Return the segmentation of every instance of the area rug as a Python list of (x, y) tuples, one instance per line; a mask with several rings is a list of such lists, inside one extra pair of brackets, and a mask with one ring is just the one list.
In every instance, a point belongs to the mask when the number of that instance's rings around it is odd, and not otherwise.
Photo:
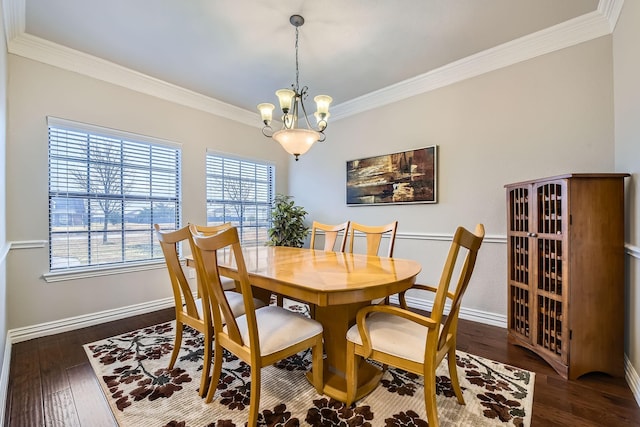
[[(202, 335), (186, 326), (182, 346), (175, 369), (167, 370), (174, 339), (174, 322), (167, 322), (85, 345), (85, 350), (120, 427), (159, 426), (202, 427), (222, 427), (245, 426), (249, 403), (250, 371), (247, 365), (225, 350), (223, 371), (214, 402), (207, 404), (197, 394), (202, 366), (203, 350)], [(377, 390), (350, 407), (336, 400), (317, 394), (303, 374), (310, 368), (310, 353), (304, 352), (262, 370), (259, 426), (419, 426), (427, 426), (422, 377), (396, 369), (388, 369)], [(466, 405), (459, 405), (452, 389), (445, 361), (437, 371), (437, 407), (441, 426), (529, 426), (533, 397), (534, 373), (459, 351), (457, 355), (458, 373)]]

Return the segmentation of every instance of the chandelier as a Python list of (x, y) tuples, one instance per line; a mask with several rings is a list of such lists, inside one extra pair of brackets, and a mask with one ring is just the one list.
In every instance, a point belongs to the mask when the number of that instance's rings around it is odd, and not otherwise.
[[(324, 133), (329, 115), (329, 106), (332, 101), (332, 97), (325, 95), (319, 95), (314, 98), (317, 108), (314, 114), (317, 122), (316, 128), (312, 127), (307, 116), (304, 101), (307, 96), (308, 86), (299, 87), (298, 43), (299, 27), (304, 24), (304, 18), (299, 15), (291, 15), (290, 22), (295, 28), (295, 63), (296, 69), (295, 84), (290, 85), (292, 89), (280, 89), (275, 92), (282, 112), (282, 128), (274, 132), (270, 125), (272, 120), (274, 105), (270, 103), (261, 103), (257, 107), (261, 114), (261, 118), (264, 124), (262, 131), (264, 136), (272, 138), (282, 145), (285, 151), (295, 156), (295, 160), (298, 161), (298, 157), (308, 151), (315, 142), (323, 142), (326, 137)], [(299, 117), (300, 113), (304, 118), (307, 127), (299, 127), (300, 122)]]

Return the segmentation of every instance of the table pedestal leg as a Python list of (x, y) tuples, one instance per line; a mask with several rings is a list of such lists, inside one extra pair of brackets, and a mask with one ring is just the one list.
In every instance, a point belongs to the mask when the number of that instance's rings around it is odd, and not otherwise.
[[(322, 307), (316, 306), (316, 318), (324, 327), (324, 348), (326, 356), (324, 363), (324, 394), (342, 402), (346, 402), (346, 381), (345, 377), (346, 359), (346, 331), (355, 323), (355, 319), (358, 309), (369, 304), (368, 302), (354, 304)], [(358, 387), (356, 393), (356, 400), (360, 399), (375, 389), (384, 372), (363, 360), (358, 369)]]

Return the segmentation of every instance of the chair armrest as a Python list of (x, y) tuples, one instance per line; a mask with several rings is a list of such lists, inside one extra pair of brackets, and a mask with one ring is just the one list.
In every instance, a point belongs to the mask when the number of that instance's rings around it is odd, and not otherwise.
[[(404, 309), (408, 309), (408, 306), (406, 302), (405, 293), (410, 290), (419, 290), (432, 292), (437, 294), (438, 289), (435, 287), (429, 285), (415, 284), (412, 287), (406, 290), (399, 293), (399, 298), (400, 306)], [(447, 298), (454, 300), (455, 294), (451, 292), (447, 292)]]
[(379, 304), (363, 307), (357, 312), (356, 321), (360, 335), (362, 339), (364, 352), (367, 358), (372, 352), (371, 338), (366, 323), (367, 316), (375, 312), (381, 312), (401, 317), (411, 321), (415, 322), (428, 328), (434, 330), (438, 327), (438, 323), (432, 319), (399, 307)]

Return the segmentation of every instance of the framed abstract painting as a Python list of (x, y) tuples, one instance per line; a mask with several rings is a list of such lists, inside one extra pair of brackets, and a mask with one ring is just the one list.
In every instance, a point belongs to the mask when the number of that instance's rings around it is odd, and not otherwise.
[(424, 203), (437, 203), (437, 145), (428, 147), (361, 159), (346, 161), (346, 203), (351, 206), (385, 204)]

